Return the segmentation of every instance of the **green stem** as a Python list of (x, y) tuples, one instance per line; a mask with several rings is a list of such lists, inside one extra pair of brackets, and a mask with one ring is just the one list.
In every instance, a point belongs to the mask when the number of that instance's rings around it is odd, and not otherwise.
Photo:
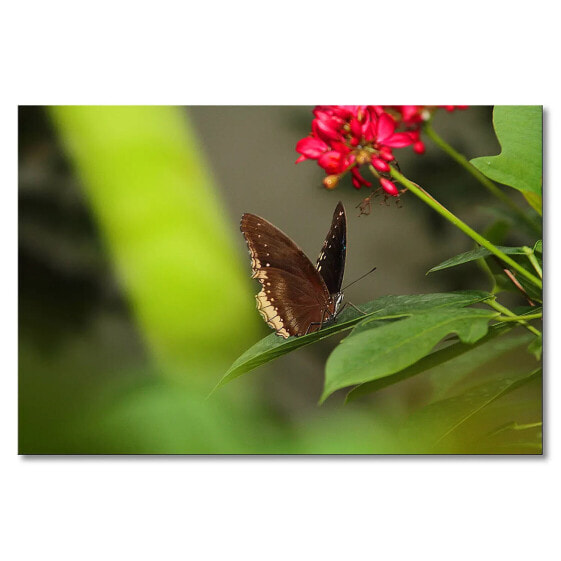
[(501, 316), (494, 318), (498, 321), (504, 322), (511, 321), (520, 321), (536, 319), (542, 318), (542, 313), (536, 313), (534, 314), (530, 314), (523, 316), (519, 316), (515, 315), (511, 316)]
[(524, 246), (523, 249), (530, 262), (533, 266), (540, 278), (541, 279), (543, 278), (542, 271), (542, 269), (538, 262), (536, 258), (533, 250), (528, 247)]
[(526, 322), (525, 320), (532, 316), (530, 315), (524, 316), (523, 320), (521, 316), (517, 316), (513, 312), (504, 306), (500, 304), (494, 299), (487, 299), (485, 303), (496, 310), (500, 312), (509, 318), (512, 318), (509, 320), (500, 320), (503, 321), (517, 321), (527, 329), (534, 334), (539, 337), (541, 336), (541, 332)]
[(417, 184), (411, 181), (392, 167), (390, 175), (401, 183), (418, 197), (430, 206), (440, 214), (483, 247), (487, 249), (538, 287), (542, 290), (542, 281), (524, 268), (486, 239), (458, 218)]
[(511, 209), (514, 213), (537, 233), (541, 235), (541, 228), (532, 220), (502, 191), (488, 178), (470, 163), (466, 158), (447, 143), (435, 132), (429, 120), (424, 125), (424, 131), (433, 141), (438, 146), (482, 184), (488, 191)]

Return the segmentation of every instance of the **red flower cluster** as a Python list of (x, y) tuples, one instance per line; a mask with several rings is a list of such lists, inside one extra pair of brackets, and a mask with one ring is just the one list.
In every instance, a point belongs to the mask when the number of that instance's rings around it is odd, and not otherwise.
[[(383, 190), (389, 195), (396, 196), (400, 193), (388, 174), (390, 170), (389, 162), (394, 161), (393, 149), (412, 145), (415, 152), (422, 154), (426, 148), (420, 138), (421, 123), (429, 118), (436, 106), (317, 106), (314, 110), (311, 135), (302, 139), (297, 143), (296, 151), (301, 154), (296, 163), (309, 159), (315, 159), (328, 175), (323, 180), (324, 186), (330, 189), (335, 188), (344, 173), (351, 171), (353, 187), (372, 186), (360, 173), (359, 167), (366, 164), (378, 179)], [(405, 130), (395, 131), (401, 125)], [(456, 106), (446, 106), (449, 111)]]
[(301, 154), (296, 163), (309, 159), (315, 159), (328, 175), (323, 182), (327, 188), (334, 188), (343, 174), (350, 170), (353, 184), (356, 188), (373, 185), (360, 174), (359, 166), (369, 164), (374, 174), (379, 178), (382, 188), (390, 195), (396, 196), (400, 193), (394, 183), (384, 176), (390, 169), (388, 162), (394, 160), (392, 149), (408, 146), (414, 141), (408, 132), (395, 132), (396, 122), (392, 116), (385, 112), (381, 106), (317, 106), (313, 112), (315, 117), (312, 123), (312, 135), (302, 139), (297, 143), (296, 151)]

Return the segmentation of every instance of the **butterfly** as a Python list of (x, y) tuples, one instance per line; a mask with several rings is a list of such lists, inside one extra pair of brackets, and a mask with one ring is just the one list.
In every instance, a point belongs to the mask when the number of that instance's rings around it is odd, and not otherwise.
[(319, 330), (328, 322), (335, 320), (343, 299), (341, 288), (344, 272), (346, 253), (346, 217), (343, 205), (340, 201), (335, 209), (330, 229), (324, 242), (315, 267), (301, 249), (283, 232), (261, 217), (247, 213), (242, 216), (240, 228), (245, 238), (251, 258), (252, 278), (258, 279), (262, 286), (260, 292), (256, 295), (257, 309), (267, 324), (281, 337), (302, 336)]

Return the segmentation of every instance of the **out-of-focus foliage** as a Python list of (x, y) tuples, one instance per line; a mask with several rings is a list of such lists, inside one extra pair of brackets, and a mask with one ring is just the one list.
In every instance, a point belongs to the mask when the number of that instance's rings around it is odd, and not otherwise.
[[(244, 300), (248, 285), (225, 228), (219, 200), (187, 122), (178, 108), (168, 107), (149, 108), (137, 107), (53, 107), (52, 113), (61, 135), (75, 162), (116, 271), (152, 352), (163, 362), (199, 362), (199, 356), (213, 357), (217, 337), (225, 353), (254, 337), (251, 327), (254, 314)], [(235, 339), (231, 337), (233, 323), (242, 326)], [(200, 376), (196, 371), (182, 374), (187, 378)]]

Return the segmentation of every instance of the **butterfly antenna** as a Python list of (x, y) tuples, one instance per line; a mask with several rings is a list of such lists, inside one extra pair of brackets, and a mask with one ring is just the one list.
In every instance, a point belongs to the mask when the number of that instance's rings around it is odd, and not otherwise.
[(368, 272), (357, 279), (353, 281), (347, 285), (342, 289), (340, 290), (343, 291), (347, 289), (347, 288), (361, 280), (376, 270), (376, 267), (375, 267)]

